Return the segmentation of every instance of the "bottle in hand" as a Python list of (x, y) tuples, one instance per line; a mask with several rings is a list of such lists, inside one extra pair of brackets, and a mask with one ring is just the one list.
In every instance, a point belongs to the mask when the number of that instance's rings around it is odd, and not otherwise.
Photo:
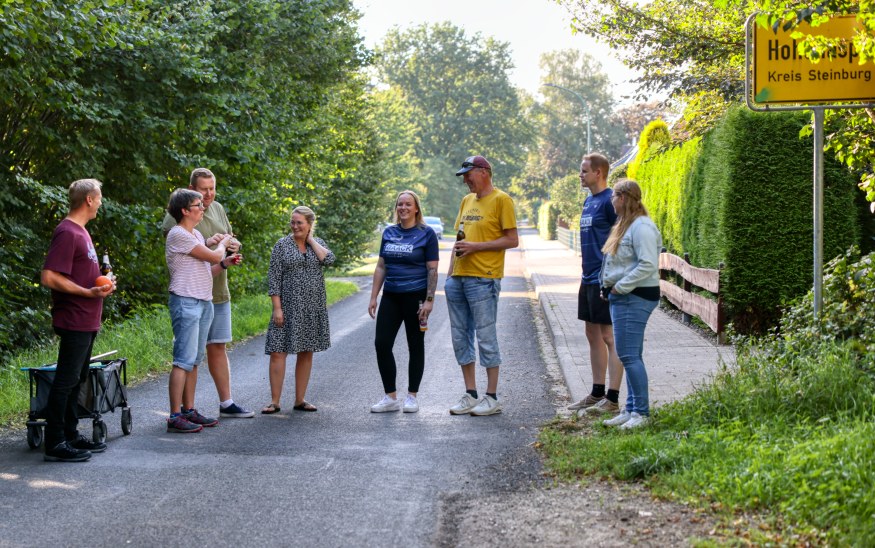
[[(456, 241), (461, 241), (465, 239), (464, 224), (463, 222), (460, 222), (459, 227), (459, 229), (456, 236)], [(461, 251), (456, 251), (455, 254), (457, 257), (461, 255)]]
[[(428, 318), (420, 318), (419, 322), (420, 332), (424, 332), (428, 330), (427, 319)], [(423, 302), (419, 300), (419, 311), (421, 312), (423, 306)]]
[(109, 260), (108, 254), (104, 252), (100, 268), (101, 275), (105, 276), (111, 280), (115, 280), (115, 276), (112, 272), (112, 266)]

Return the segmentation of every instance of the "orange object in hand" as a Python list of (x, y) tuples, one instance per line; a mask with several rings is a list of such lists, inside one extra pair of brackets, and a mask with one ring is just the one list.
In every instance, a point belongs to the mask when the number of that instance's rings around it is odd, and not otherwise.
[(95, 286), (98, 287), (102, 287), (108, 285), (112, 285), (112, 281), (109, 277), (105, 276), (101, 275), (103, 276), (98, 276), (95, 281)]

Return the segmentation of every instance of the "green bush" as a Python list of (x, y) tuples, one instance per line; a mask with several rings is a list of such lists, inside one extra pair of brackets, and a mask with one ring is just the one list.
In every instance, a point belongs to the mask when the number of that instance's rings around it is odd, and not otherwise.
[(627, 168), (627, 174), (628, 178), (637, 180), (638, 174), (638, 170), (642, 163), (657, 154), (671, 143), (671, 138), (667, 124), (662, 120), (654, 120), (647, 124), (642, 131), (638, 141), (638, 151), (635, 157), (629, 164)]
[(685, 250), (683, 243), (683, 234), (684, 218), (691, 210), (686, 206), (692, 177), (701, 152), (701, 139), (697, 137), (678, 146), (671, 147), (643, 162), (639, 167), (637, 182), (641, 185), (644, 203), (654, 221), (660, 228), (664, 245), (671, 253), (682, 255)]
[[(682, 238), (694, 264), (713, 268), (723, 261), (726, 267), (721, 277), (721, 290), (730, 309), (735, 329), (741, 333), (762, 332), (777, 323), (781, 306), (806, 292), (812, 284), (813, 242), (811, 140), (799, 138), (800, 129), (808, 123), (808, 115), (801, 113), (757, 113), (741, 107), (730, 110), (702, 147), (701, 164), (694, 171), (690, 184), (696, 197), (688, 236)], [(859, 240), (859, 230), (853, 177), (837, 162), (827, 158), (824, 168), (824, 253), (826, 257), (835, 257)]]
[(557, 211), (558, 217), (563, 220), (573, 229), (579, 225), (579, 219), (583, 202), (586, 196), (586, 191), (582, 190), (579, 178), (577, 174), (567, 176), (553, 183), (550, 192), (550, 203), (552, 203)]
[(557, 208), (550, 202), (548, 201), (541, 204), (538, 211), (538, 228), (541, 238), (548, 240), (556, 240), (556, 232), (558, 212)]

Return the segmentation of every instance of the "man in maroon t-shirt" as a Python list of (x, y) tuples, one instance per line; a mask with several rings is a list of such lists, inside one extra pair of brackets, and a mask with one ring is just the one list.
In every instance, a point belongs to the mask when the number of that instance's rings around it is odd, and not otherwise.
[(41, 275), (41, 284), (52, 290), (52, 325), (60, 340), (60, 345), (55, 376), (46, 406), (45, 461), (78, 462), (89, 460), (93, 453), (105, 451), (106, 446), (103, 442), (93, 442), (78, 433), (76, 409), (80, 385), (87, 379), (93, 343), (101, 324), (103, 300), (115, 290), (114, 283), (95, 287), (95, 280), (100, 274), (97, 254), (85, 225), (96, 216), (102, 201), (101, 182), (95, 179), (83, 179), (71, 183), (68, 193), (70, 209), (68, 214), (55, 229)]

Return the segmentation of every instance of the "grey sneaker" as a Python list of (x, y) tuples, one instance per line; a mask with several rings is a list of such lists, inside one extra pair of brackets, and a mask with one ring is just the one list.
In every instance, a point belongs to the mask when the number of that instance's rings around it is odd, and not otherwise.
[(586, 408), (582, 411), (586, 414), (593, 415), (608, 413), (615, 413), (619, 412), (619, 405), (605, 398), (594, 405)]
[(235, 403), (233, 403), (227, 407), (223, 408), (220, 405), (220, 418), (251, 418), (255, 416), (255, 412), (244, 407), (239, 406)]
[(183, 412), (182, 415), (185, 420), (191, 423), (205, 427), (213, 427), (217, 426), (219, 422), (217, 419), (204, 416), (198, 412), (196, 408), (193, 408)]
[(480, 401), (469, 413), (473, 416), (486, 416), (501, 413), (502, 411), (502, 406), (500, 402), (490, 396), (486, 395)]
[(603, 424), (607, 426), (619, 426), (627, 422), (631, 419), (631, 413), (625, 410), (618, 415), (611, 419), (604, 420)]
[(466, 392), (455, 405), (449, 409), (450, 414), (454, 415), (469, 414), (477, 405), (478, 401)]
[(604, 397), (595, 397), (590, 394), (581, 400), (568, 406), (567, 409), (573, 411), (590, 407), (596, 404), (604, 399)]
[(387, 395), (384, 395), (380, 402), (370, 407), (372, 413), (392, 412), (401, 410), (401, 402), (396, 398), (394, 399)]
[(405, 399), (402, 408), (404, 413), (414, 413), (418, 412), (419, 408), (417, 397), (412, 395), (408, 394)]
[(180, 414), (167, 419), (167, 432), (172, 433), (195, 433), (203, 431), (203, 426), (188, 421)]

